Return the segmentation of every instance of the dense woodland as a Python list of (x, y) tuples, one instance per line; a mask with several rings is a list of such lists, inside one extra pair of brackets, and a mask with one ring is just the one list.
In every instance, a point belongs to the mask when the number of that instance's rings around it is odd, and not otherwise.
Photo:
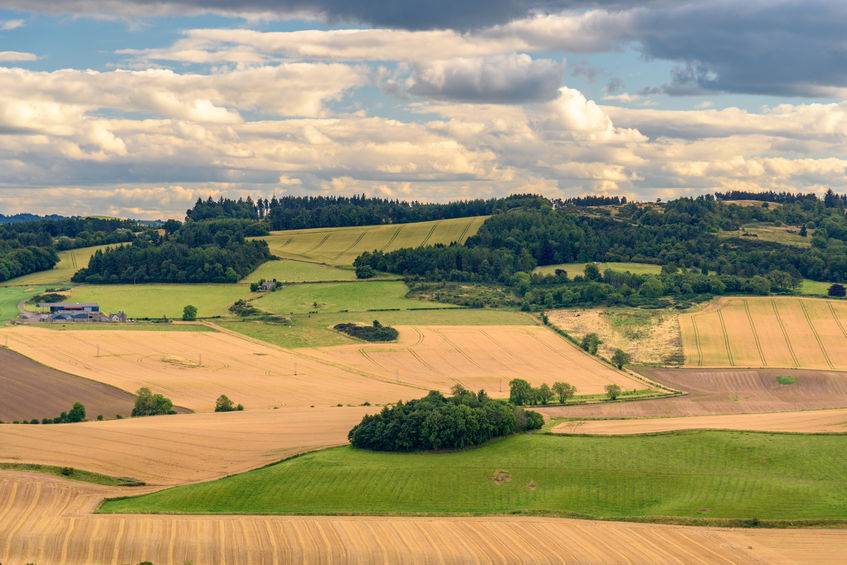
[[(675, 199), (661, 206), (630, 203), (616, 208), (616, 214), (581, 213), (569, 207), (554, 208), (552, 204), (515, 209), (492, 215), (466, 243), (385, 252), (364, 252), (354, 263), (359, 274), (379, 271), (400, 274), (413, 280), (491, 283), (511, 286), (527, 307), (602, 304), (660, 305), (663, 296), (693, 300), (719, 294), (791, 292), (803, 278), (824, 281), (847, 281), (847, 222), (844, 199), (830, 193), (824, 200), (803, 198), (777, 206), (738, 206), (724, 203), (711, 196)], [(662, 275), (654, 276), (613, 272), (559, 273), (547, 276), (529, 274), (536, 266), (575, 262), (600, 262), (627, 261), (663, 265)], [(770, 222), (775, 225), (792, 225), (815, 230), (808, 249), (734, 236), (731, 232), (750, 222)]]
[(83, 268), (74, 275), (73, 281), (97, 284), (158, 282), (181, 283), (211, 282), (218, 283), (236, 282), (254, 270), (262, 263), (272, 258), (266, 241), (245, 241), (246, 236), (261, 235), (267, 231), (254, 221), (229, 218), (212, 220), (190, 222), (177, 226), (166, 226), (163, 237), (156, 232), (147, 232), (143, 238), (137, 238), (132, 245), (98, 250), (92, 257), (87, 268)]
[(456, 385), (451, 396), (446, 397), (437, 391), (432, 391), (424, 398), (386, 407), (378, 414), (366, 415), (360, 423), (349, 431), (348, 437), (353, 447), (381, 451), (410, 451), (448, 449), (459, 449), (482, 444), (492, 439), (528, 430), (538, 429), (544, 424), (541, 415), (512, 405), (506, 401), (490, 399), (483, 390), (477, 394)]

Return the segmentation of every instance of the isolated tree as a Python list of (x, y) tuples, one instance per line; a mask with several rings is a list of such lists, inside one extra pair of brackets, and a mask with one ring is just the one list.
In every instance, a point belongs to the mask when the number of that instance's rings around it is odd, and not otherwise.
[(133, 417), (150, 416), (174, 413), (172, 401), (161, 394), (153, 394), (150, 389), (146, 387), (142, 387), (136, 392), (137, 398), (131, 414)]
[(610, 384), (605, 386), (606, 393), (609, 401), (613, 401), (617, 399), (620, 395), (621, 391), (621, 387), (616, 384)]
[(77, 402), (73, 404), (71, 409), (66, 416), (66, 421), (72, 423), (81, 422), (86, 419), (86, 409), (81, 403)]
[(537, 389), (536, 394), (537, 398), (540, 404), (546, 405), (551, 401), (554, 395), (550, 387), (546, 384), (543, 384)]
[(581, 342), (581, 348), (586, 351), (593, 355), (596, 355), (599, 346), (602, 342), (599, 337), (596, 333), (587, 333), (583, 338)]
[(198, 311), (197, 307), (190, 305), (186, 305), (183, 310), (182, 320), (187, 321), (192, 321), (196, 320)]
[(619, 369), (623, 369), (624, 365), (628, 364), (631, 358), (628, 353), (620, 349), (615, 349), (612, 356), (611, 360), (614, 365)]
[(558, 397), (561, 404), (565, 404), (567, 400), (574, 396), (576, 390), (574, 386), (568, 383), (562, 382), (555, 382), (552, 387), (553, 390)]
[(807, 237), (807, 229), (806, 225), (802, 225), (799, 231), (799, 235), (802, 237)]
[(534, 393), (530, 384), (525, 379), (514, 379), (509, 382), (510, 388), (510, 402), (516, 405), (522, 405), (529, 404), (532, 400)]
[(845, 297), (847, 294), (847, 288), (843, 285), (835, 283), (829, 287), (828, 291), (828, 295), (832, 297)]
[(220, 412), (241, 411), (244, 409), (242, 404), (236, 404), (225, 395), (222, 394), (217, 398), (214, 410), (216, 412)]

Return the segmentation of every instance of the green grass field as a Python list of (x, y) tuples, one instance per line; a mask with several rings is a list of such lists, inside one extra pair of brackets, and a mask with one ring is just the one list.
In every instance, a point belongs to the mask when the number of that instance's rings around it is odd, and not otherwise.
[(69, 300), (83, 302), (94, 302), (99, 304), (103, 312), (125, 311), (129, 317), (149, 318), (166, 316), (172, 318), (181, 318), (184, 305), (193, 304), (198, 308), (198, 316), (203, 317), (229, 315), (228, 309), (236, 300), (250, 295), (249, 286), (242, 284), (147, 284), (131, 285), (121, 284), (119, 285), (83, 285), (72, 288)]
[(523, 434), (461, 452), (407, 454), (370, 452), (343, 447), (311, 453), (267, 467), (211, 482), (181, 486), (142, 496), (104, 502), (100, 512), (185, 513), (376, 514), (549, 514), (621, 519), (647, 519), (696, 521), (753, 519), (778, 521), (847, 520), (847, 436), (702, 431), (631, 437), (556, 436), (541, 434)]
[(279, 231), (260, 238), (268, 241), (271, 252), (279, 257), (318, 262), (333, 265), (351, 265), (354, 259), (363, 252), (377, 250), (389, 251), (401, 248), (442, 243), (447, 244), (454, 241), (462, 243), (469, 237), (476, 233), (486, 217), (471, 217), (416, 223), (334, 228), (318, 228), (298, 230)]
[(281, 314), (310, 312), (316, 310), (320, 312), (363, 311), (378, 309), (408, 309), (434, 307), (450, 308), (454, 306), (407, 298), (408, 288), (403, 281), (371, 281), (368, 282), (332, 283), (288, 286), (278, 291), (266, 294), (253, 302), (256, 307), (267, 312)]
[(44, 291), (47, 287), (39, 286), (12, 286), (8, 287), (0, 287), (0, 323), (16, 318), (18, 313), (17, 305), (22, 301), (26, 300), (35, 295)]
[(463, 310), (450, 309), (446, 310), (407, 310), (383, 312), (360, 312), (293, 315), (291, 326), (255, 321), (219, 321), (218, 324), (227, 329), (282, 347), (292, 348), (305, 347), (320, 347), (355, 343), (353, 339), (331, 329), (336, 324), (344, 322), (369, 323), (376, 319), (387, 325), (535, 325), (539, 323), (537, 319), (525, 313), (505, 310)]
[[(754, 224), (744, 225), (741, 230), (725, 231), (719, 232), (719, 237), (726, 238), (735, 237), (757, 241), (764, 241), (804, 248), (811, 247), (811, 238), (815, 230), (810, 228), (806, 237), (800, 236), (799, 233), (800, 227), (796, 226), (776, 226), (765, 224)], [(750, 234), (745, 236), (744, 233)]]
[(304, 282), (339, 281), (356, 281), (355, 271), (351, 268), (344, 269), (322, 264), (291, 260), (276, 260), (264, 263), (255, 271), (240, 281), (246, 283), (253, 282), (263, 278), (267, 280), (277, 279), (277, 281), (298, 283)]
[[(96, 251), (111, 246), (104, 245), (81, 248), (59, 252), (60, 261), (50, 270), (33, 273), (4, 282), (3, 286), (12, 285), (18, 286), (25, 285), (52, 285), (68, 283), (73, 275), (80, 269), (88, 266), (89, 259)], [(110, 247), (118, 246), (122, 244), (114, 244)]]
[[(652, 264), (640, 263), (618, 262), (607, 262), (605, 263), (596, 263), (601, 273), (607, 269), (619, 271), (627, 271), (636, 274), (657, 274), (661, 273), (661, 266)], [(564, 269), (571, 278), (577, 275), (583, 275), (585, 267), (588, 263), (565, 263), (567, 264), (550, 265), (538, 267), (533, 272), (544, 274), (554, 274), (556, 269)]]
[(807, 279), (802, 279), (798, 290), (799, 294), (804, 295), (824, 296), (828, 296), (828, 289), (834, 283), (828, 282), (815, 281)]

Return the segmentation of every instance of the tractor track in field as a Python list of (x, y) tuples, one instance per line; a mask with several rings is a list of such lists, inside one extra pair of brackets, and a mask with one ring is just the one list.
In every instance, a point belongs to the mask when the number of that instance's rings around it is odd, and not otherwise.
[(744, 300), (744, 306), (746, 315), (753, 334), (758, 354), (762, 364), (765, 367), (767, 367), (767, 363), (764, 356), (763, 351), (757, 330), (749, 308), (749, 302), (746, 300)]
[(813, 323), (804, 301), (800, 301), (800, 306), (809, 327), (815, 339), (826, 362), (829, 367), (833, 368), (834, 366), (828, 354), (821, 338)]
[(423, 240), (418, 247), (422, 247), (426, 246), (426, 245), (433, 235), (436, 229), (441, 225), (441, 221), (437, 221), (431, 228)]
[(800, 365), (790, 339), (784, 323), (780, 314), (775, 300), (771, 300), (771, 305), (779, 326), (787, 347), (796, 368)]

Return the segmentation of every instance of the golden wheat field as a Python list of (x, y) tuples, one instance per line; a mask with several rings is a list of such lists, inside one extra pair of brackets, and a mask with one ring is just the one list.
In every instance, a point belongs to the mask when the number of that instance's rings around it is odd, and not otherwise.
[(392, 251), (397, 249), (455, 242), (462, 243), (469, 237), (475, 234), (487, 217), (479, 216), (404, 224), (394, 224), (332, 228), (318, 228), (273, 232), (269, 235), (261, 238), (267, 240), (271, 251), (274, 255), (285, 258), (312, 261), (334, 265), (350, 265), (357, 256), (366, 251)]
[(43, 364), (130, 391), (146, 386), (169, 397), (178, 405), (199, 412), (212, 411), (215, 399), (222, 393), (249, 409), (268, 409), (276, 407), (394, 402), (419, 397), (432, 388), (447, 391), (457, 382), (471, 389), (485, 388), (493, 396), (508, 396), (508, 380), (519, 376), (535, 384), (563, 379), (575, 385), (581, 394), (601, 393), (605, 384), (616, 383), (628, 390), (648, 388), (642, 383), (597, 361), (550, 331), (537, 326), (445, 326), (400, 327), (400, 343), (389, 345), (366, 344), (306, 349), (285, 349), (229, 332), (150, 332), (83, 330), (56, 332), (39, 328), (19, 326), (0, 330), (9, 347)]
[(675, 563), (793, 563), (797, 562), (840, 563), (847, 540), (847, 530), (800, 529), (796, 530), (741, 529), (644, 524), (548, 518), (494, 516), (481, 518), (300, 516), (229, 516), (97, 515), (91, 513), (103, 497), (126, 495), (126, 488), (105, 487), (29, 473), (0, 471), (0, 533), (0, 562), (75, 565), (110, 563), (202, 564), (367, 563)]
[(20, 462), (72, 467), (114, 476), (131, 477), (151, 484), (166, 485), (212, 479), (262, 466), (301, 452), (346, 443), (348, 431), (367, 413), (379, 409), (364, 407), (308, 407), (221, 413), (190, 414), (54, 425), (0, 425), (0, 462)]
[(735, 297), (716, 300), (701, 311), (680, 315), (680, 323), (686, 366), (721, 367), (760, 367), (826, 369), (847, 370), (847, 303), (841, 301), (792, 297), (756, 297), (744, 298)]
[(834, 409), (813, 411), (693, 416), (666, 418), (586, 420), (567, 421), (557, 425), (552, 430), (557, 433), (604, 435), (621, 435), (664, 432), (680, 430), (711, 429), (803, 433), (847, 433), (847, 409)]

